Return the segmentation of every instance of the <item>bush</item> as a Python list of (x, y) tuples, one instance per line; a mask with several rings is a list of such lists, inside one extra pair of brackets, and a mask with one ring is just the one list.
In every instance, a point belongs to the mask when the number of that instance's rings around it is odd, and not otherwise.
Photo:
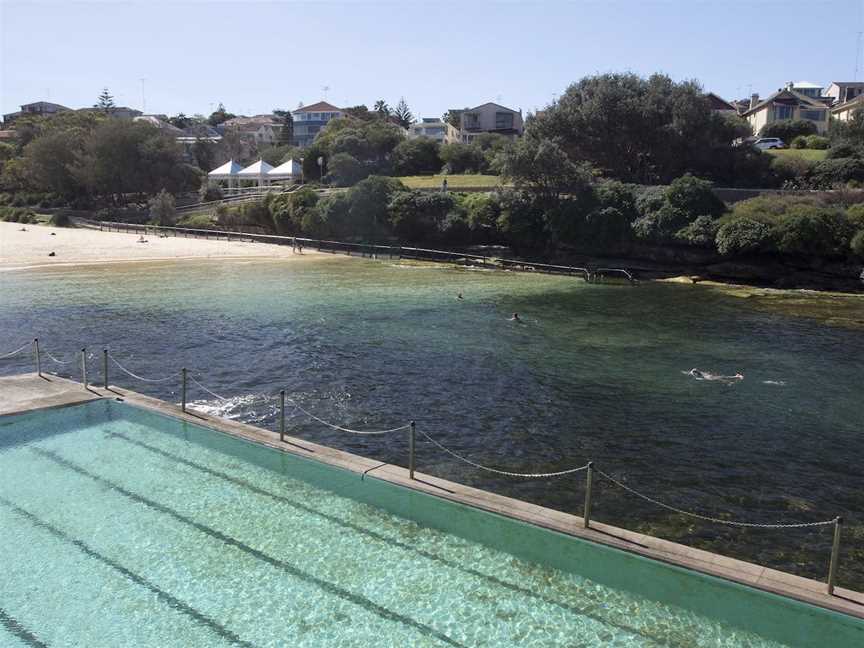
[(850, 247), (852, 251), (859, 259), (864, 260), (864, 229), (860, 229), (852, 238), (850, 242)]
[(797, 184), (801, 184), (807, 178), (815, 163), (798, 156), (772, 156), (771, 169), (777, 184), (781, 185), (785, 183), (795, 182)]
[(765, 223), (745, 217), (734, 218), (720, 225), (715, 239), (718, 251), (723, 255), (733, 255), (759, 252), (770, 248), (772, 241), (771, 227)]
[(725, 207), (724, 203), (714, 194), (711, 182), (687, 174), (672, 181), (665, 193), (666, 202), (673, 208), (687, 214), (688, 220), (692, 220), (698, 215), (708, 215), (716, 218), (723, 214)]
[(790, 148), (797, 149), (804, 149), (808, 148), (807, 136), (799, 135), (792, 140), (790, 144)]
[(718, 221), (709, 216), (699, 216), (691, 223), (677, 231), (674, 238), (679, 242), (688, 245), (705, 248), (713, 248), (719, 227)]
[(53, 215), (52, 215), (49, 221), (49, 224), (56, 227), (67, 227), (71, 226), (71, 222), (69, 216), (63, 212), (59, 212)]
[(851, 237), (849, 223), (841, 210), (829, 208), (817, 208), (800, 205), (791, 209), (784, 219), (775, 227), (777, 251), (787, 255), (803, 257), (812, 256), (832, 257), (845, 252)]
[(636, 208), (639, 215), (644, 216), (657, 211), (665, 203), (665, 188), (660, 186), (655, 186), (644, 189), (636, 200)]
[(826, 155), (826, 159), (855, 158), (862, 158), (862, 147), (856, 144), (846, 141), (833, 145), (828, 151)]
[(495, 232), (497, 225), (497, 221), (501, 211), (500, 198), (496, 193), (471, 193), (459, 195), (459, 201), (464, 211), (468, 226), (472, 231), (477, 232), (483, 231), (489, 233)]
[(209, 185), (205, 182), (201, 186), (199, 193), (200, 202), (212, 202), (220, 200), (224, 197), (223, 192), (219, 186)]
[(795, 139), (798, 136), (804, 136), (816, 134), (817, 130), (816, 124), (808, 120), (782, 120), (768, 124), (761, 130), (760, 135), (763, 137), (777, 137), (788, 143)]
[(810, 135), (805, 138), (806, 146), (807, 149), (823, 150), (828, 149), (830, 142), (829, 138), (823, 136), (815, 135)]
[(198, 213), (188, 216), (177, 221), (177, 226), (198, 229), (213, 229), (216, 227), (210, 215)]
[(864, 161), (856, 158), (839, 158), (837, 159), (826, 159), (816, 164), (809, 175), (809, 181), (813, 188), (828, 189), (851, 182), (864, 182)]
[(337, 186), (342, 187), (352, 186), (370, 174), (365, 165), (352, 156), (347, 153), (336, 153), (331, 158), (328, 165), (330, 181)]
[(395, 175), (406, 176), (433, 174), (441, 171), (442, 163), (440, 155), (440, 145), (435, 140), (424, 138), (419, 138), (401, 141), (392, 152), (392, 159)]
[(176, 206), (174, 196), (169, 193), (163, 188), (155, 197), (148, 202), (149, 209), (153, 224), (164, 226), (170, 226), (174, 225), (176, 218)]
[(452, 194), (435, 192), (412, 191), (394, 193), (388, 205), (389, 220), (395, 232), (401, 239), (409, 241), (419, 241), (436, 239), (444, 229), (443, 225), (448, 213), (454, 210), (456, 202)]

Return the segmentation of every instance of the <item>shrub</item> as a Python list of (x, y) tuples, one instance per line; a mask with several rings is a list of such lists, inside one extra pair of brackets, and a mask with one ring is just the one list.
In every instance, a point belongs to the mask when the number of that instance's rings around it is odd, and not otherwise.
[(827, 137), (816, 135), (810, 135), (805, 138), (806, 148), (810, 149), (823, 150), (828, 149), (830, 141)]
[(781, 120), (766, 125), (761, 131), (760, 135), (763, 137), (777, 137), (788, 143), (798, 136), (804, 136), (816, 134), (817, 130), (816, 124), (808, 120)]
[(864, 182), (864, 161), (856, 158), (839, 158), (837, 159), (826, 159), (816, 164), (809, 175), (810, 184), (815, 188), (830, 188), (852, 182)]
[(841, 210), (830, 208), (820, 208), (800, 205), (792, 208), (786, 216), (775, 228), (777, 251), (792, 256), (835, 256), (846, 250), (851, 234), (848, 221)]
[(53, 215), (52, 215), (49, 221), (49, 224), (56, 227), (67, 227), (71, 226), (71, 222), (69, 216), (63, 212), (59, 212)]
[(846, 141), (842, 141), (832, 146), (827, 152), (826, 159), (853, 158), (862, 158), (862, 148), (858, 145), (854, 143)]
[(771, 162), (771, 169), (777, 184), (781, 184), (791, 182), (799, 182), (806, 178), (816, 163), (797, 156), (775, 156)]
[(765, 223), (745, 217), (733, 218), (720, 225), (716, 237), (717, 250), (724, 255), (731, 255), (760, 252), (769, 248), (772, 241), (771, 227)]
[(709, 216), (699, 216), (691, 223), (676, 232), (675, 239), (684, 244), (697, 247), (710, 248), (714, 246), (715, 240), (719, 227), (718, 221)]
[(480, 193), (461, 194), (458, 199), (464, 211), (468, 226), (473, 232), (482, 231), (491, 232), (496, 229), (497, 221), (501, 211), (500, 199), (498, 194)]
[(205, 182), (203, 182), (199, 194), (200, 202), (212, 202), (220, 200), (224, 197), (220, 187), (213, 185), (209, 185)]
[(352, 186), (369, 175), (369, 171), (365, 165), (354, 157), (347, 153), (336, 153), (331, 158), (328, 165), (329, 177), (330, 181), (337, 186), (344, 187)]
[(859, 259), (864, 260), (864, 229), (860, 229), (852, 238), (850, 242), (850, 247), (852, 251)]
[(394, 192), (388, 206), (389, 219), (394, 230), (402, 239), (410, 241), (422, 241), (436, 238), (444, 229), (443, 225), (448, 214), (455, 209), (456, 201), (450, 193), (432, 193), (420, 191)]
[(392, 152), (392, 158), (395, 174), (401, 176), (432, 174), (439, 172), (442, 166), (442, 161), (440, 155), (440, 145), (435, 140), (424, 138), (401, 141)]
[(647, 188), (640, 193), (636, 200), (636, 208), (639, 215), (644, 216), (657, 211), (665, 203), (665, 187), (655, 186)]
[(186, 227), (196, 229), (214, 229), (214, 223), (210, 215), (199, 213), (197, 214), (189, 215), (177, 221), (177, 225), (181, 227)]
[(797, 149), (804, 149), (808, 148), (808, 143), (807, 139), (809, 136), (799, 135), (792, 140), (790, 144), (790, 148)]
[(711, 182), (687, 174), (672, 181), (665, 193), (666, 202), (673, 208), (687, 214), (688, 220), (692, 220), (698, 215), (705, 215), (719, 217), (725, 210), (725, 204), (714, 194)]
[(157, 195), (148, 202), (150, 216), (155, 224), (165, 226), (170, 226), (174, 225), (176, 217), (176, 208), (174, 196), (169, 193), (163, 188)]

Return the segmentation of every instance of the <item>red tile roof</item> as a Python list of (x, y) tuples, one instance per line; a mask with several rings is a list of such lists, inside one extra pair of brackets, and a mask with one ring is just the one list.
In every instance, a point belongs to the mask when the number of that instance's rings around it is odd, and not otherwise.
[(341, 112), (341, 109), (324, 101), (322, 101), (317, 103), (299, 108), (293, 111), (294, 113), (303, 112)]

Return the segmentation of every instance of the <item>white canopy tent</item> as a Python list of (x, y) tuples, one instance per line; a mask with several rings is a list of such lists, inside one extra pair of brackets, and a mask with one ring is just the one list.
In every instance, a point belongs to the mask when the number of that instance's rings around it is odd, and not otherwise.
[(271, 165), (261, 159), (236, 173), (236, 178), (242, 181), (247, 180), (257, 181), (259, 188), (268, 185), (267, 174), (274, 169)]
[(241, 171), (242, 167), (232, 159), (216, 169), (213, 170), (208, 173), (208, 182), (212, 184), (218, 183), (220, 181), (227, 181), (229, 189), (233, 189), (235, 180), (237, 179), (237, 174)]
[(294, 180), (302, 177), (302, 166), (300, 162), (291, 159), (272, 169), (266, 174), (269, 181), (280, 180)]

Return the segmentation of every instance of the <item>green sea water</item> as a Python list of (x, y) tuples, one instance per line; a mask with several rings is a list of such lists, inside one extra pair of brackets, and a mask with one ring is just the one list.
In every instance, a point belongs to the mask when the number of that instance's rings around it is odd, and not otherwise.
[[(864, 589), (864, 495), (862, 491), (864, 350), (864, 299), (855, 297), (665, 284), (588, 284), (573, 278), (337, 257), (310, 258), (298, 262), (226, 261), (155, 263), (10, 272), (0, 274), (0, 328), (5, 351), (38, 336), (47, 350), (67, 362), (84, 345), (91, 351), (90, 372), (98, 376), (103, 345), (134, 372), (146, 377), (165, 376), (185, 366), (226, 403), (194, 387), (189, 396), (202, 409), (276, 429), (276, 405), (259, 397), (282, 389), (319, 417), (353, 428), (393, 427), (413, 418), (421, 430), (475, 461), (511, 471), (548, 472), (595, 461), (599, 467), (652, 497), (711, 516), (759, 522), (810, 522), (842, 515), (847, 519), (840, 583)], [(744, 530), (701, 522), (659, 509), (600, 479), (593, 508), (598, 519), (804, 575), (825, 578), (831, 530), (787, 531)], [(531, 482), (496, 476), (463, 464), (421, 440), (418, 444), (418, 469), (566, 511), (580, 512), (584, 476)], [(289, 410), (289, 433), (382, 460), (406, 464), (405, 438), (353, 436), (329, 429)], [(179, 401), (179, 382), (143, 383), (115, 372), (112, 381), (161, 398)], [(734, 383), (698, 380), (686, 373), (693, 368), (721, 375), (744, 374)], [(0, 364), (4, 374), (28, 370), (31, 360), (13, 358)], [(48, 368), (77, 378), (78, 368), (45, 360)], [(518, 311), (522, 322), (508, 321)]]

